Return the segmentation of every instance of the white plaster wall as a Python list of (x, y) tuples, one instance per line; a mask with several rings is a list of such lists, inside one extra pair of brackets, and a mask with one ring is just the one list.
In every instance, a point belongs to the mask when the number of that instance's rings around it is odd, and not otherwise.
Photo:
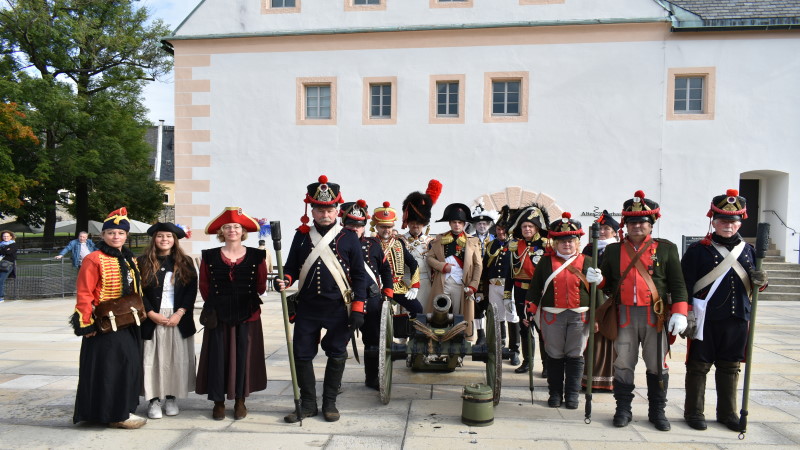
[[(796, 74), (800, 68), (800, 56), (797, 39), (763, 39), (741, 40), (722, 39), (696, 41), (676, 40), (667, 42), (666, 59), (668, 67), (716, 67), (716, 119), (709, 121), (664, 121), (664, 151), (671, 156), (665, 163), (665, 201), (682, 201), (688, 213), (674, 220), (675, 230), (687, 230), (686, 235), (702, 235), (707, 227), (706, 213), (713, 188), (721, 194), (728, 188), (738, 188), (739, 174), (752, 171), (780, 171), (789, 174), (783, 182), (762, 182), (761, 209), (775, 209), (796, 229), (800, 229), (800, 210), (787, 199), (800, 195), (796, 182), (792, 184), (792, 177), (800, 175), (800, 160), (797, 156), (800, 146), (800, 109), (797, 105), (800, 97)], [(772, 223), (772, 240), (790, 261), (797, 262), (797, 236), (793, 237), (771, 214), (761, 214), (758, 220)]]
[[(211, 143), (203, 145), (211, 154), (209, 202), (213, 216), (225, 206), (242, 206), (250, 215), (282, 221), (287, 240), (303, 213), (305, 186), (323, 173), (340, 185), (346, 202), (364, 198), (372, 208), (387, 200), (397, 207), (412, 190), (424, 190), (430, 177), (439, 179), (445, 187), (433, 214), (436, 221), (448, 202), (469, 202), (480, 195), (516, 186), (553, 196), (561, 207), (576, 214), (598, 208), (617, 212), (637, 188), (661, 203), (663, 216), (655, 233), (680, 244), (681, 235), (703, 235), (707, 226), (706, 212), (710, 198), (738, 185), (739, 174), (753, 170), (782, 170), (789, 174), (786, 182), (769, 184), (770, 189), (787, 186), (786, 221), (798, 229), (800, 214), (788, 200), (800, 194), (791, 176), (800, 172), (800, 161), (797, 157), (800, 89), (791, 76), (800, 70), (796, 40), (758, 39), (749, 40), (697, 40), (515, 46), (211, 55), (211, 66), (194, 68), (194, 78), (211, 78)], [(665, 121), (666, 76), (668, 67), (717, 67), (716, 119), (711, 121)], [(522, 70), (530, 71), (529, 119), (528, 123), (483, 124), (483, 73)], [(338, 126), (299, 126), (295, 124), (295, 78), (336, 76), (338, 80)], [(429, 78), (430, 74), (466, 74), (466, 117), (464, 125), (428, 125)], [(398, 81), (398, 118), (396, 126), (362, 126), (362, 77), (396, 76)], [(783, 237), (780, 249), (792, 261), (796, 238)], [(202, 228), (209, 218), (195, 218), (194, 228)], [(193, 252), (214, 244), (195, 241)], [(433, 224), (434, 233), (447, 227)], [(773, 226), (773, 233), (786, 233)]]
[(206, 0), (177, 30), (176, 36), (252, 33), (374, 27), (393, 27), (435, 25), (452, 25), (478, 23), (497, 23), (527, 21), (551, 21), (562, 20), (573, 21), (603, 19), (666, 18), (666, 12), (652, 0), (567, 0), (561, 4), (539, 5), (520, 5), (518, 0), (474, 0), (473, 8), (429, 8), (429, 0), (387, 0), (387, 8), (383, 11), (344, 11), (344, 0), (301, 0), (301, 12), (290, 14), (261, 14), (261, 2), (269, 0)]

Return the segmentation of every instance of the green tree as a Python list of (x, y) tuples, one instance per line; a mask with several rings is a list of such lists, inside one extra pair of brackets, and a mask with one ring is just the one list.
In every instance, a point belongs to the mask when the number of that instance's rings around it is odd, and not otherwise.
[(19, 157), (29, 152), (37, 146), (39, 141), (30, 127), (23, 124), (26, 115), (19, 111), (16, 103), (0, 103), (0, 166), (5, 169), (0, 171), (0, 208), (5, 210), (17, 208), (22, 204), (19, 198), (22, 192), (37, 185), (37, 181), (18, 173), (14, 161)]
[(146, 123), (140, 97), (143, 84), (153, 80), (171, 70), (171, 57), (160, 50), (159, 37), (169, 34), (169, 29), (159, 20), (147, 25), (148, 13), (146, 8), (134, 8), (133, 1), (97, 0), (5, 0), (6, 8), (0, 8), (0, 48), (6, 56), (12, 58), (17, 69), (13, 75), (15, 87), (0, 88), (0, 95), (26, 104), (36, 133), (43, 141), (40, 159), (50, 164), (47, 169), (33, 163), (45, 180), (38, 189), (29, 190), (26, 200), (30, 217), (44, 217), (45, 235), (51, 235), (55, 224), (55, 202), (62, 200), (59, 191), (70, 191), (78, 229), (86, 229), (90, 215), (96, 217), (125, 204), (135, 218), (138, 208), (155, 208), (138, 211), (138, 218), (154, 217), (161, 206), (162, 192), (146, 171), (148, 151), (143, 140)]

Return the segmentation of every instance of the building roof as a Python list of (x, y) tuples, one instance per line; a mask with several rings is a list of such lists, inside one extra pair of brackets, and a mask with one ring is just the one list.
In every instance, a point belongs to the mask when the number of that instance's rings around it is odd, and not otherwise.
[(800, 0), (668, 0), (673, 4), (693, 13), (704, 19), (730, 19), (755, 18), (800, 17)]
[(800, 0), (667, 0), (663, 3), (674, 6), (669, 10), (673, 15), (673, 29), (678, 30), (725, 29), (790, 29), (800, 27)]
[(174, 126), (163, 126), (162, 149), (161, 155), (160, 174), (155, 174), (156, 165), (155, 160), (157, 152), (158, 132), (159, 126), (152, 126), (147, 129), (145, 137), (146, 142), (151, 146), (153, 150), (149, 157), (149, 161), (154, 170), (154, 175), (158, 181), (174, 181)]

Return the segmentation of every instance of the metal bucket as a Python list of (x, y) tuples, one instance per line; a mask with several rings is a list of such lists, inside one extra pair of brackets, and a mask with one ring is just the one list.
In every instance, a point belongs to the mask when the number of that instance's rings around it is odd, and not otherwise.
[(461, 419), (464, 424), (471, 426), (487, 426), (492, 425), (494, 420), (493, 399), (493, 392), (491, 387), (482, 383), (464, 385), (462, 396), (462, 415)]

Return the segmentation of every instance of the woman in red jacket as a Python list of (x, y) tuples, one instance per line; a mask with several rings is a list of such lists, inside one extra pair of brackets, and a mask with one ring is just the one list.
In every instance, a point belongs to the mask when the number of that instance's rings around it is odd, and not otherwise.
[(583, 354), (589, 334), (588, 315), (590, 300), (590, 283), (597, 282), (597, 277), (593, 272), (587, 280), (587, 271), (591, 273), (591, 259), (579, 253), (580, 236), (584, 234), (580, 223), (565, 212), (560, 219), (550, 223), (548, 234), (553, 246), (538, 264), (526, 297), (528, 321), (538, 319), (548, 357), (548, 383), (549, 393), (548, 406), (556, 408), (564, 402), (567, 409), (578, 409), (580, 382), (584, 367)]

